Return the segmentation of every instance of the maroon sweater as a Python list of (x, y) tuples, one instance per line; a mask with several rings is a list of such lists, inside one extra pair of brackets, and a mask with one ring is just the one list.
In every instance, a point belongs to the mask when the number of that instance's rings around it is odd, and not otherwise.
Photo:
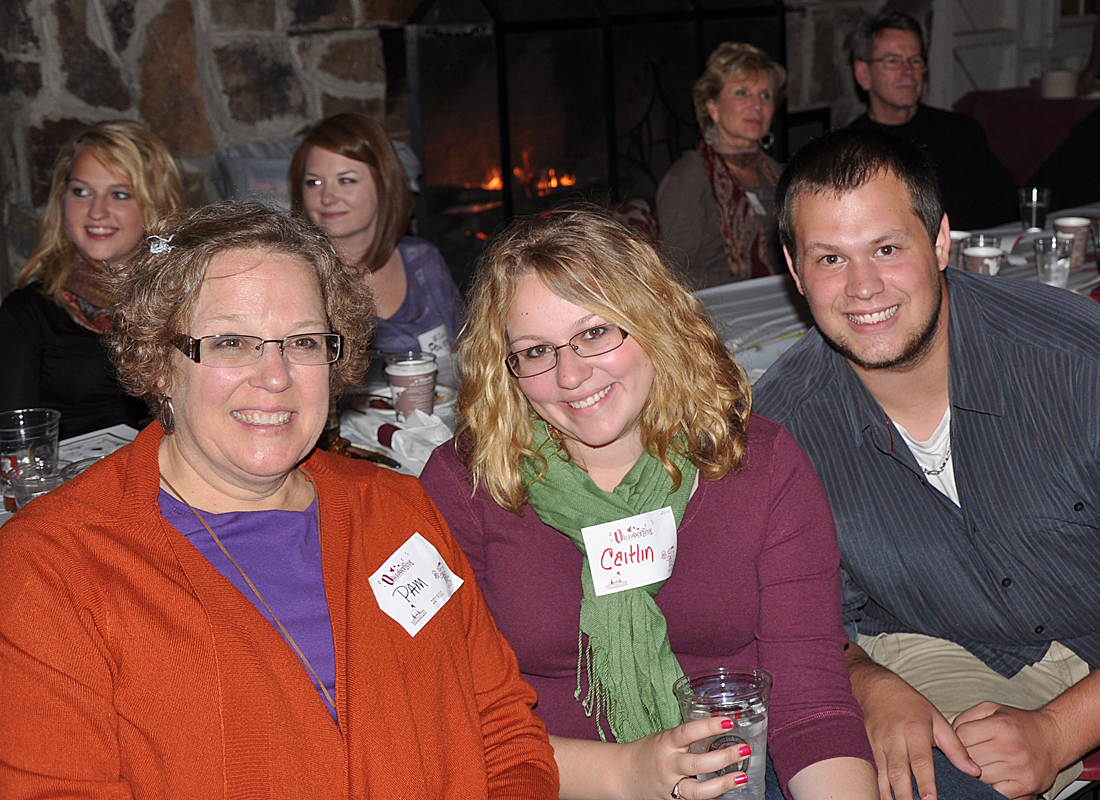
[[(773, 676), (768, 747), (782, 785), (803, 768), (824, 759), (848, 756), (873, 761), (859, 707), (851, 693), (843, 649), (848, 640), (841, 623), (838, 570), (839, 556), (830, 508), (810, 463), (792, 438), (772, 421), (754, 415), (749, 424), (749, 448), (740, 472), (715, 482), (700, 480), (679, 528), (675, 570), (655, 599), (667, 619), (671, 645), (685, 673), (716, 666), (761, 667)], [(518, 655), (522, 674), (538, 691), (538, 710), (552, 736), (597, 739), (596, 725), (574, 697), (577, 680), (581, 555), (567, 537), (542, 523), (530, 506), (519, 516), (499, 508), (481, 488), (474, 496), (452, 444), (437, 447), (420, 478), (465, 552), (498, 626)]]

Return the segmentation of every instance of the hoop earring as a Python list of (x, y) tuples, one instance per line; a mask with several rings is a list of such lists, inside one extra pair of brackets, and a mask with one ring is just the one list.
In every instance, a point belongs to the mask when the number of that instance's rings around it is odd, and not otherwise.
[(769, 150), (773, 145), (775, 141), (774, 135), (769, 130), (759, 141), (759, 146), (764, 150)]
[(546, 427), (547, 433), (551, 440), (560, 445), (563, 441), (563, 437), (560, 431), (554, 427), (551, 423), (544, 421)]
[(166, 435), (173, 433), (176, 422), (174, 408), (170, 397), (166, 396), (162, 398), (160, 408), (157, 415), (157, 419), (163, 430)]

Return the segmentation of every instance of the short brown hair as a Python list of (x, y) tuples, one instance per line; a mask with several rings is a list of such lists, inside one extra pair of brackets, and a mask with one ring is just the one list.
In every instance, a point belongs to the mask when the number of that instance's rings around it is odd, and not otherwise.
[(472, 291), (469, 319), (459, 351), (463, 379), (459, 401), (460, 424), (455, 440), (463, 443), (465, 463), (475, 486), (482, 484), (500, 506), (519, 512), (527, 498), (520, 471), (524, 458), (536, 457), (530, 446), (534, 412), (504, 362), (510, 351), (506, 319), (518, 282), (527, 275), (536, 274), (553, 293), (618, 325), (637, 341), (655, 366), (652, 391), (639, 420), (642, 443), (678, 482), (681, 476), (667, 453), (683, 452), (707, 479), (715, 480), (738, 468), (746, 446), (745, 428), (750, 410), (750, 387), (743, 371), (726, 351), (697, 299), (675, 279), (649, 241), (600, 210), (585, 206), (517, 220), (486, 248)]
[(889, 132), (873, 129), (848, 127), (834, 130), (812, 140), (797, 152), (785, 169), (776, 187), (776, 208), (780, 241), (786, 249), (797, 271), (799, 267), (794, 215), (795, 204), (805, 195), (830, 195), (838, 197), (860, 188), (876, 178), (892, 174), (904, 183), (908, 191), (912, 210), (921, 221), (931, 242), (935, 244), (944, 212), (935, 167), (923, 149)]
[(303, 201), (306, 160), (312, 147), (319, 147), (367, 165), (375, 181), (378, 199), (377, 235), (360, 264), (349, 266), (372, 272), (382, 267), (390, 257), (407, 228), (412, 211), (413, 199), (407, 176), (390, 139), (378, 124), (365, 115), (348, 112), (328, 117), (310, 129), (295, 151), (289, 169), (289, 176), (292, 210), (303, 217), (307, 216)]
[(130, 394), (144, 398), (156, 414), (160, 410), (162, 387), (170, 383), (176, 339), (187, 332), (205, 275), (214, 258), (229, 251), (256, 250), (287, 255), (311, 267), (317, 279), (330, 329), (343, 337), (342, 352), (331, 371), (331, 386), (336, 393), (362, 382), (368, 358), (367, 344), (372, 326), (373, 302), (361, 282), (348, 272), (324, 232), (306, 222), (256, 203), (222, 203), (174, 213), (149, 227), (146, 240), (135, 257), (105, 274), (105, 280), (115, 299), (115, 329), (112, 335), (112, 353), (120, 381)]
[(750, 44), (739, 42), (723, 42), (708, 58), (704, 74), (694, 83), (693, 98), (697, 122), (704, 133), (714, 124), (706, 107), (706, 103), (717, 98), (727, 83), (750, 74), (762, 73), (768, 76), (776, 104), (781, 100), (787, 77), (786, 69), (775, 61), (762, 50)]
[(65, 228), (64, 199), (74, 163), (81, 154), (87, 152), (99, 161), (111, 172), (126, 179), (132, 186), (143, 213), (144, 226), (148, 229), (158, 216), (183, 206), (185, 201), (178, 168), (167, 148), (157, 136), (139, 123), (128, 120), (113, 120), (95, 124), (82, 131), (64, 145), (55, 160), (50, 192), (40, 233), (39, 244), (20, 273), (17, 286), (23, 287), (38, 280), (43, 281), (43, 295), (56, 299), (71, 270), (73, 244)]

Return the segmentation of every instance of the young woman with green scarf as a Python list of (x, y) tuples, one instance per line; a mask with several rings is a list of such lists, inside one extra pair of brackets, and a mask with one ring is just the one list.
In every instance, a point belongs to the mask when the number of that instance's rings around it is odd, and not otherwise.
[[(561, 798), (710, 799), (745, 782), (743, 772), (700, 781), (691, 776), (722, 770), (742, 757), (736, 747), (698, 755), (688, 752), (691, 742), (718, 734), (729, 721), (718, 718), (682, 723), (671, 685), (683, 673), (718, 666), (763, 668), (773, 675), (768, 741), (770, 799), (783, 790), (794, 800), (878, 798), (872, 755), (845, 669), (838, 580), (839, 556), (829, 507), (808, 460), (782, 428), (750, 413), (750, 389), (742, 369), (727, 354), (696, 299), (670, 274), (649, 242), (597, 210), (586, 207), (519, 221), (487, 248), (472, 294), (469, 320), (461, 350), (460, 424), (455, 444), (438, 447), (420, 478), (464, 548), (498, 625), (516, 651), (524, 677), (535, 687), (561, 776)], [(619, 544), (603, 546), (612, 529)]]

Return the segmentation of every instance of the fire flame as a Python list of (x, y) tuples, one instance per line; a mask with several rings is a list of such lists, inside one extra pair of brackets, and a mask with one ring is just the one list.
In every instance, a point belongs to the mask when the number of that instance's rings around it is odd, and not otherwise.
[(499, 191), (503, 189), (503, 183), (499, 168), (495, 166), (491, 168), (489, 173), (485, 180), (480, 184), (480, 188), (491, 191)]
[[(545, 196), (559, 187), (570, 187), (576, 184), (577, 180), (575, 176), (567, 173), (559, 175), (554, 168), (533, 168), (530, 163), (530, 151), (523, 151), (522, 156), (522, 165), (513, 168), (513, 175), (528, 197), (539, 196)], [(499, 168), (494, 166), (490, 169), (485, 178), (480, 184), (480, 188), (491, 191), (500, 191), (504, 186)]]

